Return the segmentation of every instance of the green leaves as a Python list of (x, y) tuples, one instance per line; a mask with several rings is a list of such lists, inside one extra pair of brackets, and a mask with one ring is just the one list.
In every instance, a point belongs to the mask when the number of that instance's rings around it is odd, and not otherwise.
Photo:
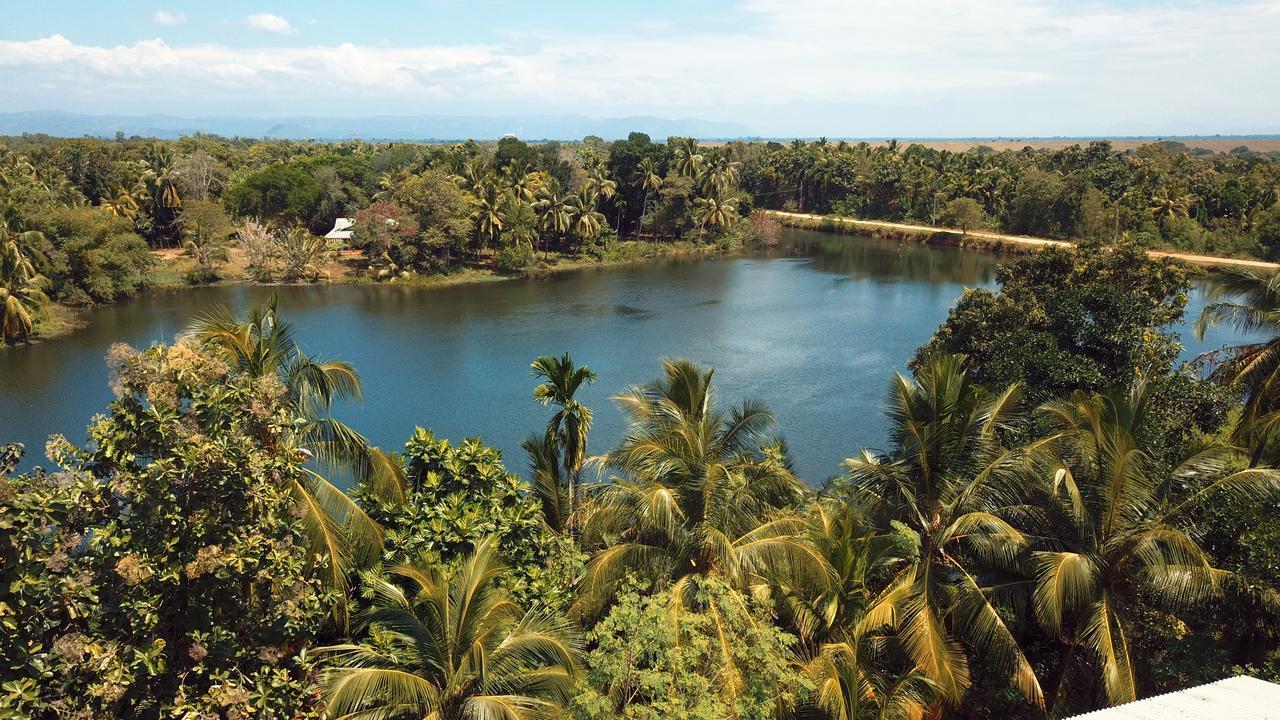
[(403, 714), (421, 718), (437, 713), (463, 720), (481, 720), (495, 716), (515, 720), (548, 717), (569, 698), (580, 650), (578, 638), (562, 615), (545, 610), (524, 612), (498, 583), (506, 569), (497, 558), (497, 539), (485, 538), (478, 543), (474, 553), (459, 558), (447, 571), (436, 565), (409, 564), (390, 567), (391, 579), (368, 577), (374, 593), (374, 604), (362, 617), (362, 625), (368, 629), (370, 645), (347, 644), (322, 648), (319, 652), (330, 660), (324, 683), (329, 712), (340, 716), (372, 718)]

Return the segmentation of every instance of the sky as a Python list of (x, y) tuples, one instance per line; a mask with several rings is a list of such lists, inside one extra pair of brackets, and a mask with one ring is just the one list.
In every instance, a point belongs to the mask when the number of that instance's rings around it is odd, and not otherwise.
[(0, 87), (6, 88), (0, 111), (57, 110), (91, 114), (278, 117), (304, 116), (576, 114), (603, 118), (641, 115), (739, 122), (750, 134), (773, 136), (916, 137), (1243, 134), (1280, 132), (1280, 0), (1193, 2), (1137, 0), (595, 0), (403, 0), (392, 2), (230, 0), (164, 4), (126, 0), (0, 0)]

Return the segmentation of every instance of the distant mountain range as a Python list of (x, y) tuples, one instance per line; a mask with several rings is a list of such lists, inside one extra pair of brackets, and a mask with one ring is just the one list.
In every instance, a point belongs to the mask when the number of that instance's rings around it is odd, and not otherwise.
[(199, 133), (241, 137), (330, 140), (343, 139), (437, 141), (473, 139), (490, 141), (511, 133), (524, 140), (579, 140), (590, 134), (609, 140), (627, 137), (630, 132), (645, 132), (658, 141), (671, 136), (693, 136), (701, 138), (734, 138), (746, 136), (746, 128), (738, 123), (650, 117), (593, 118), (579, 115), (483, 116), (447, 116), (443, 115), (377, 116), (360, 118), (304, 117), (255, 118), (231, 116), (206, 117), (91, 115), (52, 111), (0, 113), (0, 135), (45, 134), (62, 137), (112, 137), (118, 134), (169, 139)]

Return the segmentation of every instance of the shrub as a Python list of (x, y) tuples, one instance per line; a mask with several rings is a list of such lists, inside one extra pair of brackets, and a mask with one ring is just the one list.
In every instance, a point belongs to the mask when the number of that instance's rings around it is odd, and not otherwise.
[(496, 255), (495, 266), (499, 272), (513, 274), (520, 272), (535, 262), (535, 254), (530, 246), (523, 244), (514, 244), (502, 248)]

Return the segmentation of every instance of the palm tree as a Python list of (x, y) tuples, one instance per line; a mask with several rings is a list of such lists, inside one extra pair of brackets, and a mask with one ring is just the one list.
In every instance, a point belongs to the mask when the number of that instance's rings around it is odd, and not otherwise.
[(602, 168), (594, 168), (588, 173), (588, 178), (583, 187), (584, 197), (591, 197), (593, 206), (598, 198), (602, 197), (607, 200), (617, 196), (617, 183), (606, 175)]
[(704, 233), (708, 227), (716, 227), (725, 229), (732, 225), (738, 217), (737, 213), (736, 200), (732, 198), (721, 200), (715, 197), (695, 198), (694, 218), (699, 227), (700, 233)]
[(806, 490), (792, 473), (788, 449), (768, 433), (775, 420), (765, 405), (751, 399), (725, 413), (717, 408), (711, 385), (712, 373), (687, 360), (668, 360), (663, 379), (616, 396), (629, 427), (617, 448), (595, 461), (615, 474), (610, 481), (594, 488), (594, 498), (584, 509), (583, 546), (595, 551), (582, 580), (581, 609), (589, 614), (603, 603), (630, 573), (650, 580), (660, 589), (669, 585), (682, 602), (691, 602), (694, 576), (716, 574), (743, 591), (765, 578), (785, 579), (794, 585), (823, 572), (822, 559), (805, 536), (806, 522), (792, 512)]
[(883, 572), (898, 561), (893, 540), (873, 532), (855, 508), (844, 503), (818, 502), (813, 506), (810, 537), (832, 571), (829, 581), (807, 588), (783, 588), (784, 614), (790, 617), (802, 640), (799, 652), (806, 673), (815, 686), (813, 702), (833, 720), (891, 719), (896, 720), (917, 720), (933, 702), (933, 683), (901, 659), (902, 652), (869, 629), (866, 615), (874, 599), (872, 575)]
[(103, 200), (102, 204), (113, 216), (122, 218), (132, 221), (136, 220), (140, 211), (140, 205), (135, 197), (135, 192), (128, 190), (121, 186), (117, 186), (113, 198)]
[(558, 187), (552, 185), (543, 188), (539, 193), (539, 198), (533, 205), (534, 210), (538, 213), (540, 229), (544, 232), (544, 256), (546, 251), (546, 242), (545, 233), (549, 232), (561, 236), (567, 233), (572, 225), (573, 215), (573, 210), (570, 198), (577, 197), (563, 194)]
[(524, 202), (533, 203), (539, 192), (546, 184), (546, 174), (542, 172), (527, 172), (518, 176), (511, 176), (510, 181), (511, 188), (515, 197)]
[(453, 178), (458, 185), (463, 188), (474, 192), (488, 182), (490, 173), (487, 167), (468, 160), (462, 165), (461, 172)]
[(1024, 479), (1022, 455), (1004, 449), (1000, 433), (1017, 417), (1023, 389), (1017, 384), (992, 395), (972, 381), (960, 356), (944, 355), (929, 360), (914, 379), (898, 375), (891, 387), (888, 414), (893, 451), (879, 455), (864, 449), (858, 458), (845, 461), (848, 473), (842, 482), (850, 496), (888, 529), (890, 522), (900, 522), (920, 537), (918, 552), (908, 559), (868, 612), (868, 630), (879, 626), (896, 630), (918, 670), (935, 685), (942, 701), (958, 704), (971, 682), (964, 641), (1009, 675), (1022, 693), (1035, 704), (1042, 701), (1040, 686), (1031, 667), (992, 602), (999, 587), (985, 587), (968, 558), (980, 558), (996, 568), (1011, 564), (1027, 538), (998, 514), (1018, 499), (1019, 480)]
[(524, 612), (500, 585), (505, 569), (496, 558), (496, 542), (490, 537), (480, 542), (472, 555), (464, 558), (451, 573), (435, 564), (400, 565), (390, 568), (391, 579), (367, 575), (375, 603), (362, 619), (370, 641), (321, 648), (319, 653), (331, 662), (324, 674), (324, 695), (330, 716), (355, 720), (416, 720), (427, 717), (436, 720), (518, 720), (558, 717), (573, 688), (580, 642), (568, 622), (547, 609)]
[(573, 481), (566, 477), (561, 458), (559, 442), (556, 437), (532, 432), (520, 445), (528, 457), (532, 492), (539, 504), (544, 522), (551, 531), (561, 534), (570, 529), (572, 510), (569, 494)]
[(652, 157), (645, 157), (640, 161), (634, 176), (635, 183), (644, 190), (644, 196), (640, 221), (636, 236), (638, 240), (641, 228), (643, 228), (649, 207), (649, 201), (650, 193), (659, 190), (663, 183), (663, 178), (659, 173), (657, 165)]
[(0, 225), (0, 339), (7, 343), (25, 339), (33, 332), (32, 313), (36, 307), (48, 304), (50, 300), (44, 292), (49, 283), (46, 278), (38, 273), (18, 240), (28, 233), (11, 234), (4, 225)]
[(597, 374), (586, 366), (576, 366), (569, 354), (565, 353), (562, 357), (540, 356), (531, 363), (531, 374), (543, 380), (534, 389), (534, 398), (544, 406), (555, 404), (559, 410), (549, 419), (544, 435), (543, 447), (562, 453), (561, 462), (566, 483), (568, 511), (571, 516), (576, 507), (575, 487), (586, 456), (587, 441), (592, 422), (592, 411), (575, 399), (576, 392), (584, 386), (594, 383)]
[(1195, 199), (1191, 196), (1184, 194), (1171, 194), (1167, 188), (1162, 188), (1152, 196), (1149, 208), (1153, 216), (1157, 219), (1167, 218), (1188, 217), (1191, 205)]
[(477, 231), (484, 242), (496, 241), (497, 237), (505, 226), (505, 204), (506, 198), (495, 182), (485, 182), (476, 188), (473, 203), (477, 209), (471, 215), (476, 224)]
[(1201, 358), (1219, 360), (1210, 377), (1228, 384), (1240, 383), (1245, 393), (1245, 406), (1232, 435), (1232, 442), (1252, 449), (1251, 466), (1257, 465), (1280, 424), (1280, 273), (1265, 275), (1249, 270), (1234, 269), (1223, 272), (1210, 286), (1208, 294), (1210, 302), (1203, 309), (1193, 328), (1196, 338), (1201, 341), (1210, 327), (1226, 324), (1243, 333), (1268, 332), (1272, 337), (1264, 342), (1242, 344), (1229, 348), (1225, 354), (1209, 353)]
[(687, 137), (685, 138), (676, 138), (674, 143), (675, 167), (677, 175), (691, 178), (696, 177), (701, 173), (705, 160), (704, 156), (698, 152), (698, 143), (695, 138)]
[[(1032, 603), (1043, 627), (1062, 643), (1058, 666), (1047, 689), (1046, 707), (1052, 711), (1064, 688), (1071, 666), (1083, 659), (1099, 674), (1109, 704), (1133, 701), (1137, 696), (1135, 658), (1128, 633), (1149, 601), (1171, 608), (1196, 606), (1217, 593), (1225, 573), (1212, 567), (1208, 556), (1180, 524), (1184, 513), (1205, 500), (1230, 493), (1255, 503), (1280, 494), (1280, 470), (1254, 469), (1231, 473), (1225, 471), (1237, 456), (1232, 448), (1212, 447), (1183, 461), (1171, 474), (1160, 472), (1160, 463), (1137, 442), (1147, 409), (1146, 381), (1141, 378), (1126, 390), (1099, 395), (1074, 394), (1070, 399), (1048, 403), (1040, 409), (1053, 433), (1034, 444), (1036, 453), (1049, 453), (1050, 482), (1044, 483), (1039, 503), (1045, 512), (1045, 548), (1031, 554), (1036, 580)], [(1187, 498), (1170, 498), (1171, 479), (1199, 485)]]
[[(698, 176), (698, 185), (705, 196), (716, 198), (722, 198), (738, 181), (738, 171), (739, 163), (729, 161), (726, 157), (720, 156), (707, 169)], [(828, 161), (824, 161), (818, 166), (834, 168), (833, 164)]]
[(594, 204), (595, 200), (584, 190), (582, 194), (574, 197), (571, 207), (571, 229), (574, 235), (583, 240), (592, 240), (598, 237), (604, 226), (606, 219), (603, 214), (597, 211)]
[[(304, 354), (295, 340), (292, 326), (278, 319), (275, 297), (266, 305), (252, 309), (244, 319), (235, 318), (225, 307), (218, 307), (192, 323), (189, 329), (196, 339), (237, 370), (253, 377), (278, 377), (286, 389), (286, 405), (296, 420), (285, 440), (304, 458), (314, 457), (326, 466), (345, 472), (381, 497), (400, 501), (405, 498), (403, 470), (391, 458), (372, 446), (357, 432), (328, 414), (335, 399), (358, 399), (362, 388), (356, 371), (346, 362), (324, 360)], [(307, 468), (301, 480), (291, 480), (290, 490), (302, 510), (303, 523), (314, 549), (326, 558), (329, 585), (343, 591), (354, 564), (375, 559), (382, 549), (383, 530), (345, 493), (320, 474)]]

